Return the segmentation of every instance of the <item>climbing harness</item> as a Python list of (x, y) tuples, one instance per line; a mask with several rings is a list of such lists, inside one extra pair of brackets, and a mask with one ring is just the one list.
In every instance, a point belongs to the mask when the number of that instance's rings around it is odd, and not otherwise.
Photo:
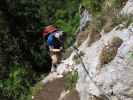
[(110, 100), (111, 100), (111, 99), (110, 95), (107, 95), (102, 88), (101, 88), (97, 85), (95, 81), (93, 81), (92, 76), (91, 78), (90, 74), (87, 69), (81, 57), (78, 52), (79, 51), (78, 48), (77, 48), (74, 46), (72, 46), (73, 49), (81, 62), (83, 68), (90, 79), (93, 84), (94, 82), (95, 86), (100, 90), (98, 91), (102, 91), (101, 92), (105, 97), (105, 99)]

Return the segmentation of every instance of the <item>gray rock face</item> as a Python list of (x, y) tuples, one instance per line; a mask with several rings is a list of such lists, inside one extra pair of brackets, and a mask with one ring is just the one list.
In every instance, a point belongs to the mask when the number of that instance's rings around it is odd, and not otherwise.
[[(78, 49), (80, 50), (78, 51), (83, 53), (82, 59), (84, 63), (87, 70), (87, 73), (84, 69), (82, 65), (73, 61), (73, 57), (77, 54), (73, 51), (73, 52), (69, 58), (65, 60), (58, 66), (57, 71), (58, 74), (62, 74), (77, 68), (79, 75), (79, 79), (77, 83), (76, 88), (78, 91), (80, 95), (80, 99), (83, 100), (133, 100), (133, 25), (131, 25), (127, 28), (120, 29), (117, 27), (122, 27), (120, 26), (116, 27), (110, 32), (106, 34), (102, 34), (102, 37), (97, 41), (88, 46), (88, 40), (89, 42), (91, 38), (89, 35), (88, 37), (81, 45)], [(133, 14), (133, 0), (129, 0), (124, 8), (123, 7), (122, 13), (125, 14)], [(85, 23), (87, 18), (89, 21), (91, 17), (87, 17), (88, 13), (85, 11), (82, 16), (86, 16), (86, 17), (82, 17), (81, 22), (81, 30), (82, 30), (84, 26), (84, 21)], [(121, 43), (113, 42), (114, 38), (119, 40), (117, 41)], [(104, 57), (103, 58), (100, 56), (104, 55)], [(114, 45), (110, 44), (110, 43), (114, 43), (112, 44)], [(105, 51), (104, 53), (104, 49), (105, 47)]]
[[(81, 100), (94, 100), (92, 99), (87, 99), (93, 96), (99, 97), (99, 98), (103, 96), (101, 95), (105, 95), (109, 96), (109, 98), (115, 97), (115, 99), (109, 99), (112, 100), (133, 100), (133, 59), (132, 55), (133, 51), (133, 32), (129, 31), (133, 29), (133, 27), (131, 26), (127, 29), (119, 30), (115, 30), (115, 29), (109, 33), (105, 35), (98, 41), (92, 44), (92, 46), (88, 47), (87, 48), (84, 41), (84, 43), (80, 48), (81, 51), (85, 53), (85, 55), (83, 58), (83, 60), (90, 75), (92, 79), (92, 81), (89, 76), (83, 68), (82, 65), (78, 65), (79, 77), (80, 77), (77, 84), (77, 88), (80, 94)], [(115, 37), (119, 37), (123, 41), (118, 49), (116, 53), (116, 55), (111, 61), (106, 64), (103, 65), (101, 62), (102, 61), (100, 57), (102, 51), (104, 47), (108, 45), (112, 40)], [(111, 50), (112, 48), (110, 45), (109, 49)], [(101, 99), (97, 99), (95, 100), (99, 100)]]
[(125, 6), (122, 10), (121, 13), (125, 15), (127, 15), (132, 14), (133, 16), (133, 0), (128, 0), (128, 1)]
[[(117, 27), (107, 34), (105, 34), (97, 41), (90, 46), (88, 46), (88, 42), (90, 38), (89, 36), (86, 41), (79, 47), (79, 52), (83, 52), (82, 58), (86, 68), (89, 73), (89, 75), (87, 74), (82, 65), (73, 61), (73, 57), (76, 55), (74, 51), (69, 58), (65, 60), (59, 65), (57, 69), (57, 73), (60, 74), (66, 73), (74, 69), (77, 69), (79, 74), (79, 79), (77, 83), (76, 88), (78, 91), (80, 95), (80, 99), (83, 100), (108, 100), (106, 97), (110, 98), (109, 100), (133, 100), (133, 56), (132, 58), (133, 52), (133, 30), (133, 26), (131, 25), (126, 29), (116, 30), (118, 29)], [(107, 50), (111, 50), (112, 53), (114, 49), (111, 49), (115, 46), (117, 46), (116, 52), (115, 50), (115, 55), (113, 55), (113, 58), (106, 63), (102, 64), (101, 54), (104, 47), (109, 47)], [(122, 42), (118, 43), (116, 42), (117, 40), (116, 39), (118, 39)], [(113, 46), (110, 46), (110, 43), (113, 43)], [(115, 42), (114, 43), (114, 38), (115, 38)]]
[(80, 22), (80, 31), (83, 31), (85, 27), (87, 24), (88, 23), (91, 21), (92, 17), (88, 10), (86, 8), (82, 7), (80, 9), (80, 19), (81, 17)]

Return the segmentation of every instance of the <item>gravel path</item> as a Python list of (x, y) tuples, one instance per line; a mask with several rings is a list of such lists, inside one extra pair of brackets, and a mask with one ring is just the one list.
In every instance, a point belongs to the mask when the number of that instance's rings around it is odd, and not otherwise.
[[(39, 93), (35, 96), (33, 100), (59, 100), (59, 98), (61, 94), (65, 89), (65, 83), (64, 78), (60, 78), (55, 80), (54, 80), (45, 84), (43, 88), (40, 92), (41, 93)], [(80, 100), (79, 97), (78, 92), (76, 90), (72, 90), (70, 93), (66, 94), (64, 98), (61, 100)]]

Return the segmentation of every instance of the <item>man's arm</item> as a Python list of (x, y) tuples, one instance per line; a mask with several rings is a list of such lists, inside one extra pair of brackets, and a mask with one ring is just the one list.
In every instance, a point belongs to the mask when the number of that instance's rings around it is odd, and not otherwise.
[(52, 49), (53, 52), (60, 52), (62, 50), (58, 49)]

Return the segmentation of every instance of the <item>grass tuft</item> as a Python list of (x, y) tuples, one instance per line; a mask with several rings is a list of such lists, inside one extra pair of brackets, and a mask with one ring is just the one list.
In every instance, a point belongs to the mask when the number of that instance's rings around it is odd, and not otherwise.
[(79, 77), (78, 76), (78, 72), (76, 71), (71, 71), (73, 72), (69, 72), (65, 77), (65, 86), (66, 90), (71, 90), (75, 88), (76, 86), (77, 81)]

